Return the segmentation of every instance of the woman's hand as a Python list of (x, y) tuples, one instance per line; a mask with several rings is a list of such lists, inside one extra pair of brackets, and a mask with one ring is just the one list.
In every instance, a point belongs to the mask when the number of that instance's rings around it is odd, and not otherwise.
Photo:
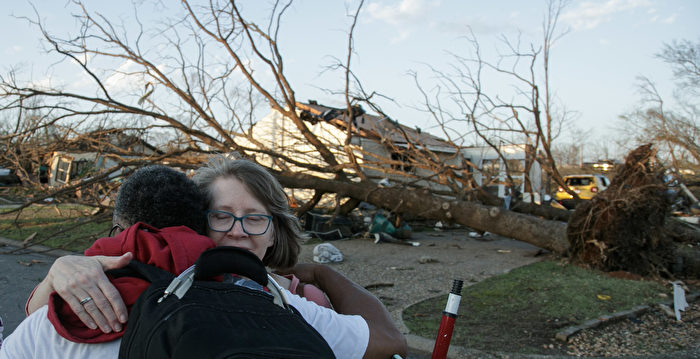
[(287, 270), (276, 271), (276, 273), (281, 275), (288, 274), (293, 274), (302, 282), (312, 284), (318, 286), (317, 280), (316, 275), (317, 277), (316, 271), (321, 265), (309, 263), (297, 263), (294, 267), (286, 269)]
[[(67, 303), (85, 325), (93, 329), (98, 327), (104, 332), (121, 331), (128, 318), (126, 307), (117, 289), (113, 286), (104, 273), (107, 270), (121, 268), (127, 265), (134, 256), (129, 252), (121, 256), (65, 256), (57, 259), (51, 267), (47, 276), (35, 291), (28, 305), (29, 311), (31, 312), (48, 303), (48, 295), (55, 290)], [(86, 298), (92, 298), (86, 302)]]

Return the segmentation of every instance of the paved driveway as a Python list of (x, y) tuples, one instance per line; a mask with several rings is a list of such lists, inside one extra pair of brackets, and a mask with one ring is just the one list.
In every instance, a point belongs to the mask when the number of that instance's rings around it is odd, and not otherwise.
[(7, 244), (16, 244), (16, 242), (0, 238), (0, 316), (3, 320), (4, 326), (3, 337), (8, 336), (24, 318), (24, 305), (29, 294), (32, 290), (46, 275), (57, 255), (67, 254), (67, 252), (59, 252), (52, 255), (37, 253), (33, 251), (21, 250), (14, 246)]

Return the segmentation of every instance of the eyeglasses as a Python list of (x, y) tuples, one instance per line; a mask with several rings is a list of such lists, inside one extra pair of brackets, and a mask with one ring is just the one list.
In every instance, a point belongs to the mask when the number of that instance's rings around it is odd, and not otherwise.
[(108, 237), (112, 237), (117, 235), (123, 231), (124, 229), (121, 225), (117, 224), (115, 224), (110, 230), (108, 236)]
[(238, 217), (231, 213), (226, 211), (216, 210), (206, 210), (208, 226), (212, 231), (221, 232), (228, 232), (234, 227), (236, 222), (240, 221), (243, 232), (249, 235), (261, 235), (267, 232), (271, 221), (273, 217), (265, 214), (248, 214), (241, 217)]

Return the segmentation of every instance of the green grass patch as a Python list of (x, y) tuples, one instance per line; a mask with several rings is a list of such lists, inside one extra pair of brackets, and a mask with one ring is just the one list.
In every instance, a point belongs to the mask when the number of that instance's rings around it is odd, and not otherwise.
[(0, 211), (0, 236), (20, 241), (24, 241), (33, 236), (27, 243), (32, 244), (38, 244), (50, 247), (81, 252), (99, 238), (107, 235), (111, 225), (111, 216), (103, 214), (93, 215), (93, 207), (76, 204), (60, 204), (40, 205), (34, 204), (18, 213), (6, 209)]
[[(603, 274), (571, 265), (563, 265), (549, 260), (518, 268), (506, 274), (490, 278), (464, 289), (451, 344), (488, 351), (515, 352), (534, 354), (565, 354), (565, 350), (554, 338), (557, 332), (567, 326), (578, 324), (601, 315), (628, 309), (638, 305), (660, 302), (659, 293), (668, 292), (664, 286), (656, 282), (627, 280), (611, 278)], [(412, 333), (428, 338), (435, 338), (447, 299), (446, 295), (424, 301), (408, 308), (404, 313), (403, 320)]]

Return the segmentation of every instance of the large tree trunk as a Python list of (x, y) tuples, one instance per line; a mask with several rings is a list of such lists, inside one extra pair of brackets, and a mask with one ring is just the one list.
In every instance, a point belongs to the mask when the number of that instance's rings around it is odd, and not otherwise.
[[(322, 192), (333, 192), (343, 196), (373, 204), (399, 214), (407, 214), (424, 218), (456, 223), (467, 226), (475, 230), (486, 231), (532, 244), (560, 255), (565, 255), (570, 247), (566, 235), (567, 223), (509, 211), (500, 207), (483, 205), (475, 202), (453, 200), (432, 194), (428, 191), (397, 188), (383, 188), (372, 185), (322, 179), (298, 173), (280, 173), (277, 177), (284, 186), (294, 188), (310, 188)], [(677, 266), (673, 268), (676, 275), (695, 277), (700, 276), (700, 264), (698, 252), (695, 248), (687, 248), (677, 245), (674, 251)], [(560, 214), (565, 211), (553, 209), (552, 214)]]
[(397, 214), (403, 214), (407, 213), (424, 218), (456, 223), (467, 226), (476, 230), (485, 231), (526, 242), (558, 254), (564, 254), (569, 247), (566, 238), (566, 223), (557, 221), (542, 219), (505, 210), (499, 207), (487, 206), (473, 202), (459, 201), (438, 196), (426, 191), (420, 191), (397, 188), (383, 188), (371, 185), (340, 181), (326, 180), (297, 173), (283, 173), (278, 175), (278, 179), (286, 187), (314, 189), (318, 191), (334, 192), (340, 195), (367, 202), (379, 207), (388, 209)]
[[(549, 206), (538, 205), (532, 203), (518, 202), (510, 208), (512, 211), (524, 214), (541, 217), (545, 219), (568, 222), (573, 211), (564, 210)], [(667, 216), (664, 224), (664, 228), (669, 236), (677, 242), (688, 243), (700, 243), (700, 229), (690, 224), (682, 222), (671, 216)]]
[(547, 205), (540, 205), (532, 203), (527, 203), (521, 201), (512, 206), (511, 209), (516, 212), (530, 215), (537, 216), (552, 220), (567, 222), (572, 212), (566, 210), (557, 208)]

